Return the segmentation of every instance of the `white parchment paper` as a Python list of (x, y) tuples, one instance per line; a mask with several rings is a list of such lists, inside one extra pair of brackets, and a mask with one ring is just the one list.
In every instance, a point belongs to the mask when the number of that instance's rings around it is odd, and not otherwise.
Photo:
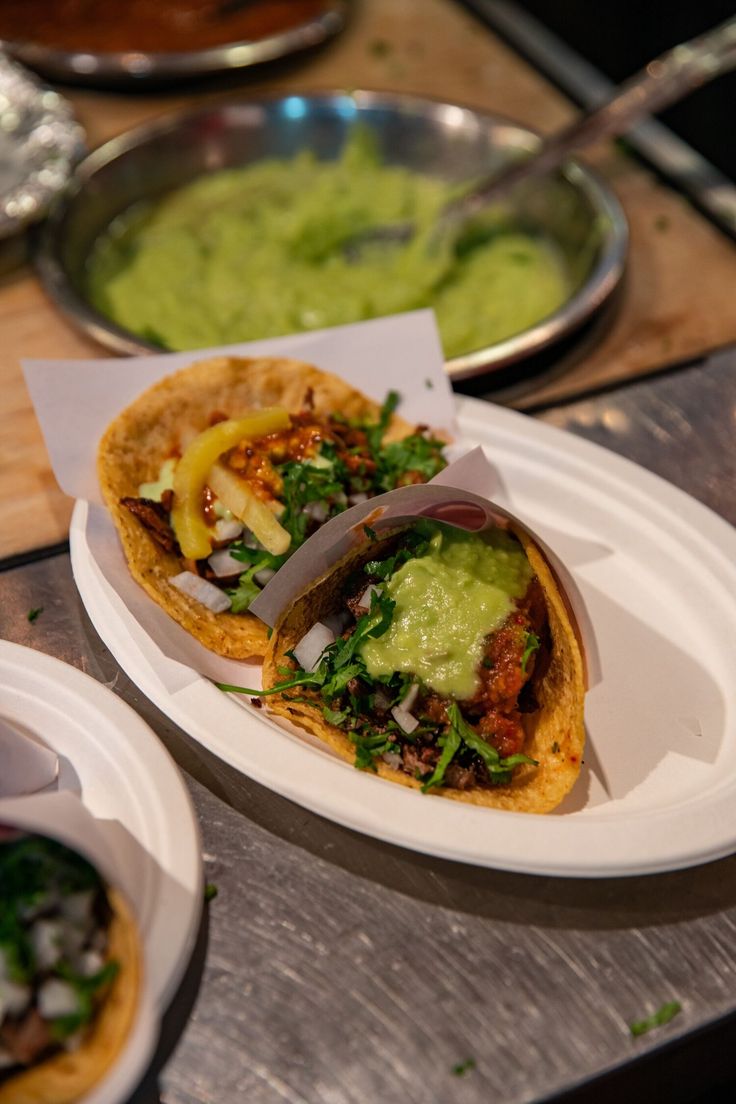
[[(159, 666), (159, 676), (170, 694), (182, 692), (202, 675), (219, 682), (241, 683), (243, 664), (210, 653), (157, 606), (131, 578), (109, 516), (102, 506), (96, 476), (97, 443), (110, 421), (142, 391), (170, 372), (215, 355), (293, 357), (333, 372), (380, 403), (391, 389), (401, 393), (400, 414), (410, 422), (428, 425), (453, 437), (456, 432), (453, 400), (433, 311), (425, 310), (315, 332), (186, 353), (95, 360), (23, 361), (23, 368), (59, 484), (70, 495), (90, 502), (86, 537), (96, 568), (169, 662)], [(373, 510), (376, 502), (404, 492), (393, 492), (344, 513), (324, 527), (289, 561), (287, 576), (282, 568), (253, 608), (269, 624), (275, 587), (288, 588), (292, 596), (320, 574), (341, 553), (327, 550), (332, 541), (338, 549), (347, 529)], [(436, 496), (440, 488), (452, 488), (445, 501), (464, 494), (492, 501), (503, 482), (480, 448), (466, 455), (461, 442), (450, 447), (452, 462), (433, 482)], [(590, 684), (598, 679), (597, 651), (589, 619), (573, 578), (538, 535), (524, 525), (546, 553), (566, 593), (587, 657)], [(410, 493), (401, 506), (406, 517), (415, 513)], [(526, 524), (498, 506), (495, 515)], [(251, 665), (248, 685), (254, 684)]]
[(102, 503), (95, 470), (98, 443), (108, 424), (145, 389), (172, 372), (212, 356), (278, 356), (301, 360), (337, 375), (380, 403), (391, 389), (401, 393), (399, 412), (407, 421), (455, 433), (453, 401), (433, 312), (425, 310), (315, 332), (189, 352), (136, 357), (81, 360), (25, 360), (21, 363), (57, 481), (68, 495), (94, 503)]
[(0, 799), (35, 794), (54, 784), (58, 776), (59, 768), (58, 755), (33, 734), (24, 732), (15, 724), (0, 716)]

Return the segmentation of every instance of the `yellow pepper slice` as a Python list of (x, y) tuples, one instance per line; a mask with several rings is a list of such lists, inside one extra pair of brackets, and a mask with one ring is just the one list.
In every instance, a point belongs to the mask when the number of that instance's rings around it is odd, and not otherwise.
[(267, 551), (275, 555), (279, 555), (286, 552), (291, 542), (291, 534), (281, 526), (269, 505), (257, 497), (249, 487), (244, 479), (223, 464), (217, 463), (211, 469), (208, 478), (208, 485), (223, 505), (250, 530)]
[(280, 408), (267, 408), (238, 419), (232, 419), (217, 423), (200, 433), (187, 447), (178, 464), (174, 478), (174, 503), (171, 515), (171, 521), (184, 557), (192, 559), (204, 558), (211, 553), (211, 537), (202, 510), (202, 494), (211, 469), (221, 455), (243, 440), (257, 438), (289, 427), (290, 421), (288, 412)]

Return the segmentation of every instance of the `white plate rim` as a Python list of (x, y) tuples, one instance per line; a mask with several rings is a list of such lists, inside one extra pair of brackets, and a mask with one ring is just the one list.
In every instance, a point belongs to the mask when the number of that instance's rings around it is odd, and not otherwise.
[[(85, 538), (87, 505), (76, 504), (71, 529), (72, 564), (80, 594), (95, 627), (131, 678), (172, 720), (225, 761), (276, 792), (347, 827), (427, 854), (515, 872), (566, 877), (615, 877), (663, 872), (692, 866), (722, 857), (736, 850), (736, 817), (733, 813), (736, 780), (700, 811), (697, 800), (688, 804), (689, 817), (704, 813), (688, 846), (676, 848), (668, 838), (671, 809), (630, 816), (629, 837), (649, 843), (644, 855), (634, 847), (628, 855), (621, 849), (602, 861), (592, 850), (576, 848), (574, 819), (512, 814), (443, 801), (442, 821), (461, 831), (463, 844), (458, 847), (453, 836), (443, 839), (427, 825), (427, 799), (412, 791), (344, 769), (344, 765), (321, 750), (301, 744), (300, 756), (310, 756), (310, 779), (280, 772), (293, 740), (265, 718), (248, 714), (258, 730), (270, 730), (271, 762), (249, 756), (247, 768), (211, 723), (213, 710), (223, 720), (223, 695), (204, 679), (175, 696), (168, 694), (131, 639), (129, 628), (110, 602), (109, 587), (92, 562)], [(560, 466), (590, 466), (638, 508), (668, 517), (680, 541), (695, 540), (710, 554), (712, 572), (729, 572), (736, 585), (736, 530), (701, 503), (659, 477), (620, 456), (586, 440), (513, 411), (468, 398), (457, 399), (459, 429), (473, 441), (492, 433), (514, 444), (553, 454)], [(400, 830), (376, 812), (367, 787), (388, 786), (395, 794), (394, 805), (412, 812), (402, 816)], [(514, 833), (508, 833), (510, 815), (526, 837), (545, 835), (544, 858), (538, 847), (530, 854), (512, 843)], [(609, 830), (611, 816), (601, 813), (585, 817), (586, 834)], [(476, 827), (482, 840), (476, 847), (471, 843)]]
[(44, 688), (49, 706), (74, 701), (104, 718), (108, 727), (118, 731), (128, 750), (148, 775), (150, 787), (161, 798), (156, 814), (163, 816), (176, 838), (176, 846), (165, 857), (161, 848), (153, 859), (166, 859), (167, 871), (186, 892), (175, 918), (158, 909), (143, 936), (144, 948), (151, 983), (150, 992), (158, 1017), (163, 1014), (179, 986), (191, 957), (199, 928), (203, 904), (203, 868), (199, 828), (193, 804), (175, 762), (147, 724), (134, 709), (103, 684), (84, 672), (56, 657), (11, 641), (0, 640), (0, 705), (12, 708), (13, 688), (5, 681), (14, 670), (21, 686), (24, 679), (32, 678)]

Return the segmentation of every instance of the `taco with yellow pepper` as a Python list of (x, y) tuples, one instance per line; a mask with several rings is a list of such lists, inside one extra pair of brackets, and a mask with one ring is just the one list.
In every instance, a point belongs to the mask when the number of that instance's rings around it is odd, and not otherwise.
[(133, 1023), (141, 984), (141, 958), (135, 922), (119, 892), (106, 886), (92, 864), (61, 843), (39, 836), (0, 829), (0, 1104), (74, 1104), (99, 1082), (121, 1052)]
[(250, 359), (221, 357), (192, 365), (155, 384), (118, 416), (108, 428), (99, 446), (98, 472), (103, 495), (119, 533), (131, 573), (153, 599), (207, 648), (230, 658), (262, 656), (266, 648), (266, 629), (247, 609), (274, 572), (324, 522), (351, 505), (400, 485), (427, 481), (445, 466), (441, 442), (423, 427), (412, 427), (394, 414), (399, 396), (392, 392), (381, 406), (333, 375), (298, 361), (272, 358)]
[(367, 524), (363, 541), (301, 595), (276, 624), (264, 663), (262, 692), (272, 711), (322, 739), (341, 756), (396, 783), (465, 802), (515, 811), (542, 813), (554, 808), (571, 789), (580, 770), (584, 741), (584, 669), (582, 653), (565, 602), (546, 558), (528, 534), (514, 523), (473, 533), (425, 518), (380, 539)]

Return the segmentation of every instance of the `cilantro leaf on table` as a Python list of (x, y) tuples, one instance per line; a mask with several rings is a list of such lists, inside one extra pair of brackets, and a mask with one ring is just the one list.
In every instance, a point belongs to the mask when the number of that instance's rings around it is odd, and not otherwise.
[(663, 1003), (657, 1011), (648, 1017), (631, 1023), (629, 1029), (632, 1036), (637, 1037), (642, 1035), (657, 1027), (666, 1025), (677, 1015), (682, 1011), (682, 1004), (677, 1000)]
[(452, 1067), (452, 1071), (453, 1075), (460, 1077), (473, 1070), (476, 1066), (476, 1061), (472, 1058), (468, 1058), (463, 1061), (456, 1064)]

